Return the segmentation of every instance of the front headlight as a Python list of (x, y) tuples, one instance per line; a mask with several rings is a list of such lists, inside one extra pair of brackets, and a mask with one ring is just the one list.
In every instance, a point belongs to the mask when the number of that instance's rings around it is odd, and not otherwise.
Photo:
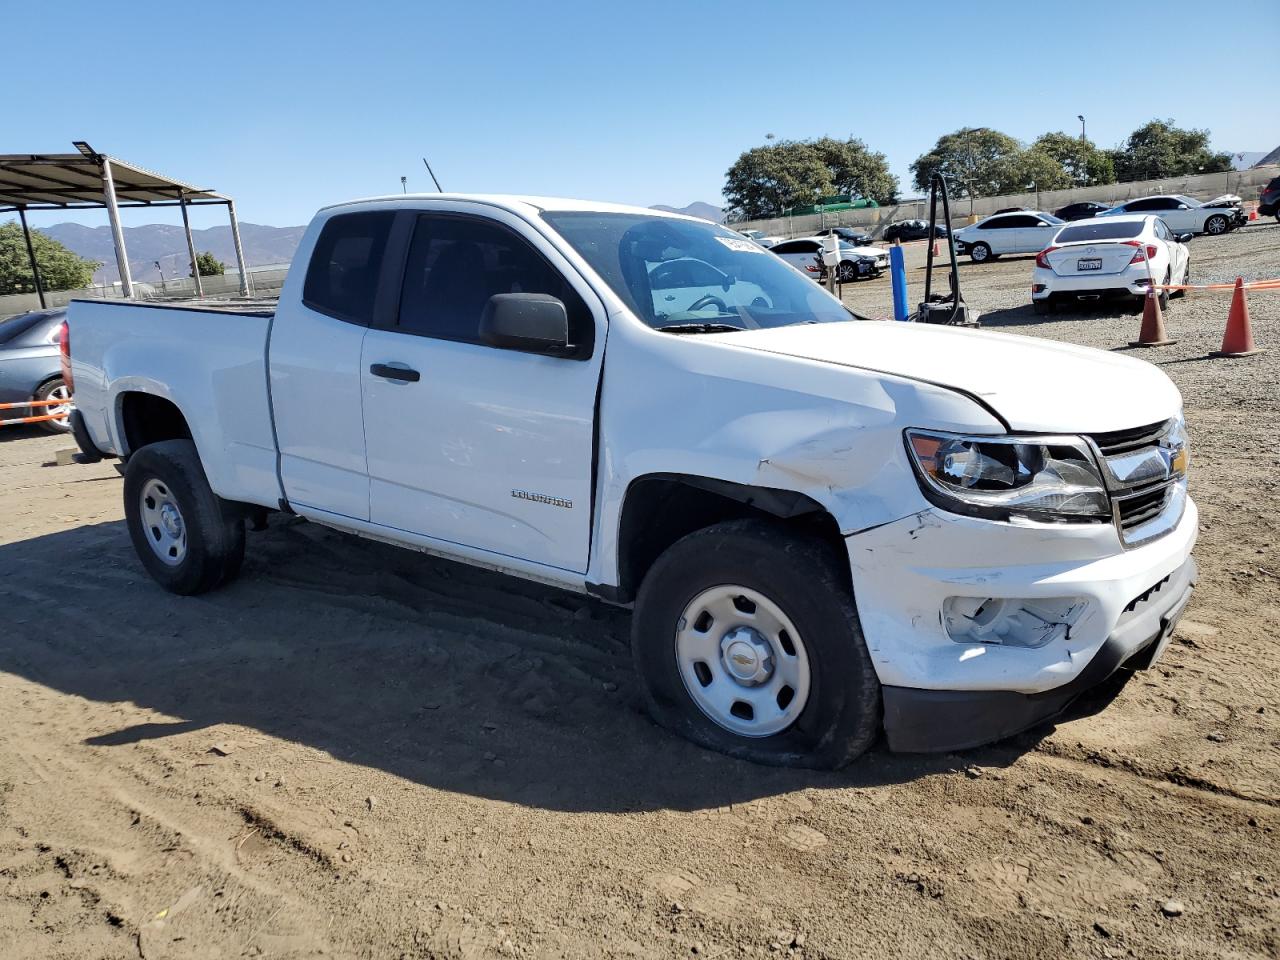
[(942, 509), (967, 515), (1003, 520), (1013, 516), (1058, 520), (1109, 520), (1110, 504), (1103, 480), (1086, 442), (1078, 437), (967, 436), (929, 431), (907, 430), (905, 442), (925, 496)]

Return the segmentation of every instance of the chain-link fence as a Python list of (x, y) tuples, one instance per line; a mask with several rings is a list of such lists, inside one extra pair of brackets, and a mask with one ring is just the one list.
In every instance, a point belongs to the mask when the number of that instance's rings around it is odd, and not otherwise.
[[(277, 297), (282, 286), (289, 267), (288, 262), (250, 267), (247, 273), (249, 296), (259, 299)], [(196, 296), (195, 281), (188, 276), (159, 282), (133, 282), (134, 298), (142, 300), (157, 300), (190, 298)], [(75, 290), (47, 291), (45, 295), (46, 304), (50, 307), (65, 306), (70, 300), (88, 298), (113, 299), (123, 298), (119, 283), (92, 286)], [(232, 298), (240, 296), (240, 277), (238, 271), (228, 271), (222, 276), (206, 276), (201, 278), (204, 296), (211, 298)], [(34, 292), (0, 297), (0, 318), (41, 308), (39, 298)]]

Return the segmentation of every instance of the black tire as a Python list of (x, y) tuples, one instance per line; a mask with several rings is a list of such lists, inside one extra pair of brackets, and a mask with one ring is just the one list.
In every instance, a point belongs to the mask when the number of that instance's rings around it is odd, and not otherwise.
[[(872, 746), (881, 728), (881, 689), (863, 637), (850, 585), (833, 548), (815, 539), (799, 537), (783, 525), (753, 519), (721, 523), (688, 535), (667, 550), (649, 571), (639, 592), (633, 618), (632, 651), (649, 712), (657, 723), (701, 746), (762, 764), (830, 769), (841, 768)], [(722, 585), (741, 586), (758, 593), (780, 608), (794, 625), (810, 664), (809, 697), (790, 726), (769, 736), (751, 737), (732, 732), (703, 712), (687, 690), (677, 662), (676, 634), (688, 606), (704, 591)]]
[(1171, 267), (1166, 273), (1162, 283), (1166, 287), (1159, 292), (1159, 305), (1162, 311), (1167, 310), (1169, 305), (1170, 297), (1171, 292), (1166, 288), (1171, 282)]
[[(243, 561), (245, 545), (244, 515), (239, 505), (220, 499), (210, 488), (193, 442), (189, 440), (170, 440), (144, 446), (129, 458), (124, 480), (124, 503), (127, 526), (137, 555), (149, 574), (166, 590), (181, 595), (200, 594), (229, 581), (237, 575)], [(174, 499), (185, 536), (185, 553), (177, 563), (165, 563), (151, 545), (152, 531), (143, 519), (143, 491), (151, 480), (158, 481)]]
[(841, 261), (837, 268), (837, 279), (842, 283), (850, 283), (858, 279), (860, 275), (858, 265), (852, 261)]
[(1206, 235), (1218, 236), (1227, 233), (1230, 227), (1230, 224), (1226, 216), (1220, 214), (1216, 214), (1209, 217), (1206, 221), (1204, 226)]
[(991, 249), (987, 243), (979, 242), (972, 245), (969, 250), (969, 255), (973, 263), (984, 263), (994, 259)]
[[(41, 401), (49, 400), (56, 391), (65, 389), (65, 382), (62, 377), (58, 376), (40, 385), (32, 400)], [(52, 421), (44, 421), (36, 425), (48, 432), (57, 434), (68, 433), (70, 429), (69, 419)], [(31, 409), (31, 415), (37, 416), (54, 412), (58, 407), (36, 407)]]
[(1046, 315), (1055, 313), (1056, 308), (1054, 302), (1049, 299), (1032, 300), (1033, 311), (1037, 315)]

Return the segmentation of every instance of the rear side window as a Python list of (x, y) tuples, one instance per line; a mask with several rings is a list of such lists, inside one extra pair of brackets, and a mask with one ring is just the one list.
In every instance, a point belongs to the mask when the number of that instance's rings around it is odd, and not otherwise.
[(305, 305), (339, 319), (366, 325), (372, 320), (380, 272), (394, 213), (389, 211), (337, 215), (328, 220), (322, 230), (307, 270), (303, 298)]
[(1066, 227), (1058, 233), (1055, 239), (1057, 243), (1105, 241), (1131, 238), (1140, 235), (1145, 224), (1141, 221), (1088, 221), (1083, 223)]
[(17, 315), (0, 320), (0, 343), (7, 343), (12, 341), (48, 319), (52, 314), (45, 311), (35, 311), (30, 313)]
[(408, 253), (398, 318), (398, 329), (446, 340), (480, 343), (479, 322), (489, 298), (497, 294), (536, 293), (554, 296), (564, 303), (569, 323), (570, 342), (577, 348), (572, 356), (582, 359), (591, 356), (594, 338), (594, 319), (585, 302), (556, 268), (522, 238), (497, 224), (465, 217), (426, 215), (418, 217)]

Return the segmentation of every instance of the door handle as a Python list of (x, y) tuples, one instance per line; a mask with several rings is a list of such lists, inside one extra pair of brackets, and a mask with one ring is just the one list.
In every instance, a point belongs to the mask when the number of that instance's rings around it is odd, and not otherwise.
[(383, 378), (405, 382), (418, 382), (420, 378), (420, 372), (409, 368), (377, 363), (370, 365), (370, 373), (375, 376)]

